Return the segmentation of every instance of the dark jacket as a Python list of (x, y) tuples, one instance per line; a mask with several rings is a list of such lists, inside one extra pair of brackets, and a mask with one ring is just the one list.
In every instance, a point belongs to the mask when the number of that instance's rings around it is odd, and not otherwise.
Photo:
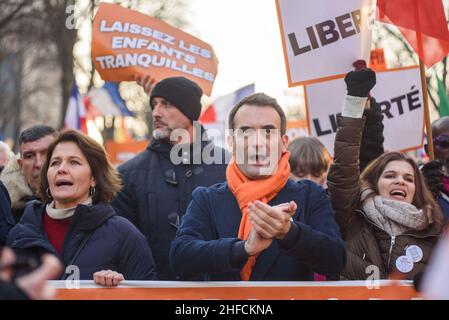
[(445, 161), (437, 159), (437, 160), (430, 161), (423, 165), (422, 165), (420, 169), (431, 192), (434, 198), (438, 203), (444, 215), (444, 219), (447, 223), (449, 220), (449, 193), (446, 189), (443, 182), (444, 176), (444, 171)]
[(8, 233), (12, 228), (15, 224), (11, 209), (11, 203), (8, 192), (3, 183), (0, 180), (0, 246), (5, 245)]
[(21, 170), (19, 165), (17, 156), (9, 160), (9, 161), (0, 175), (0, 178), (3, 183), (8, 191), (11, 202), (12, 213), (15, 222), (13, 223), (15, 224), (19, 222), (22, 216), (26, 206), (27, 202), (34, 200), (38, 200), (34, 194)]
[(446, 223), (449, 221), (449, 198), (447, 194), (442, 192), (438, 195), (437, 201), (443, 213), (443, 216)]
[(336, 219), (339, 225), (346, 244), (348, 260), (346, 267), (342, 274), (344, 278), (351, 280), (365, 280), (373, 273), (373, 269), (367, 267), (374, 266), (378, 267), (380, 279), (384, 279), (394, 272), (399, 272), (395, 265), (397, 259), (406, 254), (406, 248), (411, 245), (418, 245), (423, 250), (423, 257), (421, 261), (415, 264), (411, 272), (402, 275), (410, 280), (426, 266), (429, 260), (433, 247), (436, 242), (442, 228), (434, 224), (420, 232), (411, 230), (397, 236), (391, 236), (369, 220), (361, 208), (360, 199), (359, 161), (360, 143), (365, 119), (358, 119), (338, 116), (337, 120), (338, 128), (335, 140), (334, 155), (334, 162), (331, 166), (328, 176), (328, 189), (336, 215)]
[(384, 145), (383, 147), (384, 140), (383, 129), (384, 131), (383, 119), (383, 115), (380, 106), (373, 97), (370, 100), (371, 105), (370, 109), (365, 109), (363, 115), (365, 118), (365, 124), (363, 129), (360, 150), (360, 163), (359, 167), (361, 173), (370, 162), (380, 156), (384, 153)]
[[(274, 240), (271, 245), (258, 256), (250, 280), (259, 281), (290, 281), (313, 280), (314, 271), (324, 275), (336, 275), (342, 270), (345, 264), (345, 250), (330, 201), (324, 190), (313, 182), (305, 180), (297, 181), (289, 180), (286, 185), (269, 204), (273, 206), (290, 201), (295, 201), (299, 207), (293, 217), (294, 227), (297, 231), (295, 236), (287, 235), (282, 241)], [(198, 188), (194, 191), (192, 200), (183, 219), (176, 238), (173, 242), (170, 254), (170, 261), (175, 272), (187, 278), (193, 276), (201, 276), (207, 280), (241, 280), (240, 271), (248, 256), (238, 265), (234, 264), (232, 255), (237, 243), (243, 243), (237, 237), (239, 227), (242, 215), (237, 201), (226, 183), (221, 183), (208, 188)]]
[(60, 258), (66, 268), (87, 232), (90, 236), (73, 264), (79, 267), (80, 273), (80, 280), (91, 280), (95, 272), (108, 269), (122, 273), (127, 280), (154, 280), (156, 277), (152, 255), (145, 238), (130, 222), (116, 214), (109, 204), (98, 204), (90, 206), (78, 205), (70, 223), (64, 242), (61, 255), (59, 255), (49, 241), (43, 227), (43, 216), (45, 212), (45, 205), (37, 201), (28, 203), (21, 221), (11, 230), (8, 239), (8, 243), (14, 250), (30, 252), (38, 254), (49, 253), (54, 254)]
[(29, 300), (29, 298), (15, 283), (9, 282), (4, 282), (0, 280), (0, 300)]
[(180, 217), (184, 214), (194, 189), (199, 186), (209, 186), (225, 180), (226, 163), (228, 155), (224, 150), (215, 146), (209, 141), (202, 142), (198, 149), (185, 151), (188, 153), (185, 158), (192, 163), (193, 158), (204, 152), (209, 153), (212, 149), (212, 154), (217, 155), (217, 161), (223, 164), (172, 164), (170, 158), (171, 144), (154, 139), (146, 150), (119, 167), (124, 186), (123, 190), (119, 193), (112, 204), (117, 213), (133, 222), (148, 239), (155, 260), (157, 273), (161, 280), (175, 280), (175, 276), (169, 268), (168, 255), (171, 243), (179, 226)]

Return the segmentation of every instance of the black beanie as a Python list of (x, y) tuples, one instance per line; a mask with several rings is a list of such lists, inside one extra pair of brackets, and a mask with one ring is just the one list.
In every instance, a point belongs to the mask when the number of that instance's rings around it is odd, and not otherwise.
[(192, 121), (198, 120), (201, 112), (201, 97), (203, 93), (200, 87), (194, 82), (184, 77), (170, 77), (158, 82), (151, 93), (150, 100), (150, 106), (152, 106), (152, 100), (156, 97), (162, 97), (171, 103)]

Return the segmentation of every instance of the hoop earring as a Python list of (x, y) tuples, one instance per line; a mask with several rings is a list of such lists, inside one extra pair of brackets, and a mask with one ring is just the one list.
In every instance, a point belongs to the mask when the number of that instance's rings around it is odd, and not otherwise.
[(50, 199), (52, 199), (52, 197), (50, 192), (49, 187), (47, 187), (46, 192), (47, 197)]
[(90, 195), (92, 199), (94, 198), (96, 194), (96, 190), (95, 186), (93, 187), (91, 187), (90, 190)]

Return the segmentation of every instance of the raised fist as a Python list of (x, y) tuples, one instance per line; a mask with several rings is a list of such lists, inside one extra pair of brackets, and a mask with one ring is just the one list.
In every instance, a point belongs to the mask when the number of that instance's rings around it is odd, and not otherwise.
[(376, 83), (376, 75), (374, 71), (368, 68), (352, 71), (347, 74), (344, 79), (347, 87), (348, 95), (358, 97), (368, 97), (369, 93)]

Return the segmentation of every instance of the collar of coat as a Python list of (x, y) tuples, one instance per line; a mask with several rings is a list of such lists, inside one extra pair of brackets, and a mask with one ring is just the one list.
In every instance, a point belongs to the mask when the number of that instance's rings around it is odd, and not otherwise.
[(33, 193), (20, 169), (18, 162), (18, 156), (11, 158), (1, 173), (0, 178), (8, 191), (11, 202), (11, 206), (13, 210), (21, 210), (25, 208), (27, 202), (36, 198)]
[[(75, 212), (69, 226), (69, 231), (89, 231), (97, 229), (99, 227), (110, 218), (116, 215), (115, 212), (109, 204), (102, 203), (91, 205), (86, 205), (80, 204), (76, 207)], [(34, 224), (42, 230), (42, 219), (47, 205), (37, 200), (29, 203), (25, 209), (23, 221), (20, 222), (25, 225), (30, 224)]]
[[(42, 248), (58, 256), (59, 255), (49, 242), (45, 232), (43, 232), (43, 216), (45, 212), (46, 205), (36, 200), (26, 204), (25, 211), (21, 220), (10, 232), (8, 241), (11, 246), (15, 248)], [(109, 204), (100, 203), (91, 206), (79, 205), (75, 208), (75, 213), (69, 225), (66, 237), (64, 241), (63, 252), (68, 239), (75, 235), (95, 230), (112, 217), (117, 215)]]

